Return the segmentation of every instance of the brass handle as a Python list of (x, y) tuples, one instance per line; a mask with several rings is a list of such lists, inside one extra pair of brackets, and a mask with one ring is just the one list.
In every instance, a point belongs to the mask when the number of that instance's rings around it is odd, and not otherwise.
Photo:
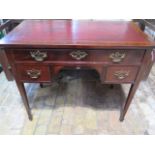
[(45, 52), (41, 52), (38, 50), (34, 52), (30, 52), (32, 58), (33, 58), (37, 61), (41, 62), (42, 60), (43, 62), (46, 57), (47, 59), (47, 53)]
[(114, 63), (118, 63), (122, 61), (125, 57), (126, 56), (125, 53), (115, 52), (116, 53), (112, 53), (110, 56), (110, 57)]
[(78, 50), (76, 51), (74, 51), (70, 53), (70, 56), (75, 59), (78, 60), (84, 59), (88, 54), (84, 51)]
[(41, 73), (41, 71), (40, 70), (32, 69), (33, 70), (28, 70), (26, 71), (28, 76), (32, 79), (38, 79), (40, 77)]
[(122, 80), (129, 76), (129, 71), (116, 71), (114, 74), (114, 75), (117, 79)]

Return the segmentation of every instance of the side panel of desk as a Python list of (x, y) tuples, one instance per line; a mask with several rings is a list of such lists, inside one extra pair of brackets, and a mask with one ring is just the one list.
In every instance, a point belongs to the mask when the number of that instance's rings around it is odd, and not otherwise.
[(8, 59), (4, 50), (0, 49), (0, 62), (4, 71), (6, 76), (9, 81), (12, 81), (14, 79), (11, 71), (9, 67), (10, 66), (9, 63)]

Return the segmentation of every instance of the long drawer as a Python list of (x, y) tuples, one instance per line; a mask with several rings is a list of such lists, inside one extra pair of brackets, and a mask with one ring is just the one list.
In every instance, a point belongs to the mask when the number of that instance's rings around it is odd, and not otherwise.
[(16, 62), (44, 62), (63, 63), (88, 63), (92, 63), (115, 64), (131, 64), (133, 65), (140, 64), (142, 60), (144, 54), (144, 50), (83, 50), (65, 49), (14, 49), (13, 52), (14, 58)]

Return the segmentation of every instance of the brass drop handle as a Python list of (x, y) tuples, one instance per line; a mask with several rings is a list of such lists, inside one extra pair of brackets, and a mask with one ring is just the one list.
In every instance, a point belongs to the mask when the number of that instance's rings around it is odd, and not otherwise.
[(81, 60), (85, 58), (88, 54), (84, 51), (81, 50), (77, 50), (70, 53), (70, 55), (71, 57), (77, 60)]
[(110, 57), (114, 63), (118, 63), (122, 61), (123, 61), (123, 60), (125, 57), (126, 56), (125, 53), (115, 52), (116, 53), (112, 53), (110, 56)]
[(114, 75), (117, 79), (122, 80), (129, 76), (129, 71), (116, 71), (114, 74)]
[(26, 71), (28, 76), (32, 79), (38, 79), (40, 77), (41, 73), (41, 71), (40, 70), (32, 69), (33, 70), (28, 70)]
[(46, 57), (47, 59), (47, 53), (45, 52), (41, 52), (38, 50), (34, 52), (30, 52), (32, 58), (33, 58), (37, 61), (41, 62), (42, 60), (43, 62)]

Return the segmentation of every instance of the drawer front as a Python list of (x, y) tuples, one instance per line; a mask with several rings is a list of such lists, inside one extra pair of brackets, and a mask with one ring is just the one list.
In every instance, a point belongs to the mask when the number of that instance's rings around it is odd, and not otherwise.
[(120, 83), (133, 83), (137, 75), (138, 71), (138, 67), (126, 67), (122, 66), (124, 67), (110, 66), (112, 67), (108, 67), (106, 73), (105, 82)]
[(16, 65), (17, 72), (19, 76), (20, 80), (30, 82), (47, 82), (51, 81), (51, 75), (50, 70), (48, 66), (41, 66), (30, 64), (19, 64), (21, 65)]
[(76, 63), (82, 63), (86, 62), (86, 63), (90, 62), (95, 63), (114, 64), (140, 64), (144, 54), (144, 50), (84, 50), (64, 49), (43, 49), (39, 50), (33, 49), (22, 50), (18, 49), (20, 50), (15, 50), (13, 51), (14, 57), (16, 61), (23, 61), (42, 62), (47, 62), (66, 63), (72, 62)]

